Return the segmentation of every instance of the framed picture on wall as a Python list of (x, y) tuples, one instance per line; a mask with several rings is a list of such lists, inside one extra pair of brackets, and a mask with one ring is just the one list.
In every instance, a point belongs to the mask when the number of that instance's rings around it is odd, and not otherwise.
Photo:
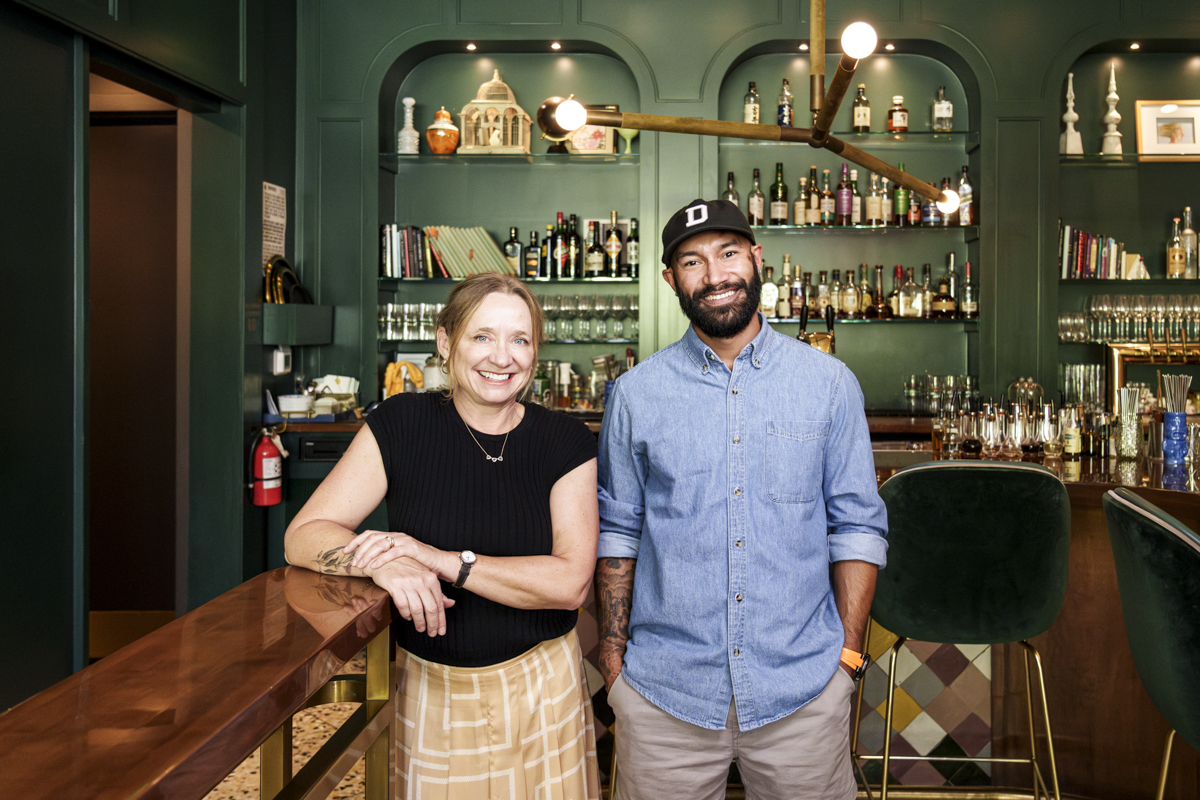
[(1168, 100), (1156, 101), (1138, 100), (1136, 104), (1137, 126), (1137, 151), (1142, 161), (1191, 161), (1200, 160), (1200, 100)]
[[(575, 154), (611, 154), (615, 152), (615, 138), (614, 129), (610, 127), (593, 125), (584, 125), (573, 133), (565, 142), (568, 152)], [(585, 105), (584, 108), (619, 112), (619, 105)]]

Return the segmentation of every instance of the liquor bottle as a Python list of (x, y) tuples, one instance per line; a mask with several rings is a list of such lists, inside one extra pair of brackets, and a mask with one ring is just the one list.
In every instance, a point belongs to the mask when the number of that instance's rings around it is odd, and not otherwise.
[(854, 270), (850, 268), (847, 272), (847, 278), (841, 289), (839, 302), (840, 306), (839, 317), (846, 319), (857, 319), (861, 314), (861, 292), (855, 281)]
[(732, 171), (728, 173), (727, 182), (727, 189), (722, 195), (722, 199), (730, 202), (735, 205), (739, 205), (740, 199), (739, 195), (734, 186), (734, 174)]
[(1185, 263), (1185, 278), (1194, 279), (1200, 276), (1200, 266), (1197, 261), (1199, 257), (1197, 234), (1193, 227), (1192, 209), (1189, 205), (1183, 209), (1183, 229), (1181, 233), (1181, 240), (1184, 249)]
[(756, 124), (760, 123), (760, 98), (756, 88), (756, 83), (752, 80), (749, 84), (749, 90), (744, 99), (744, 122), (749, 123)]
[(785, 254), (783, 260), (782, 273), (777, 288), (777, 301), (774, 316), (779, 319), (791, 319), (791, 304), (790, 300), (791, 288), (791, 275), (790, 256)]
[(941, 226), (942, 215), (935, 202), (927, 198), (921, 198), (921, 226), (926, 227), (937, 227)]
[(763, 281), (760, 298), (760, 305), (759, 309), (765, 317), (773, 317), (775, 313), (779, 294), (778, 286), (774, 283), (774, 268), (770, 266), (764, 266), (763, 271)]
[(807, 189), (808, 178), (803, 176), (798, 179), (798, 190), (796, 198), (793, 204), (793, 216), (794, 224), (798, 226), (802, 226), (806, 225), (807, 207), (808, 196)]
[(822, 171), (823, 175), (823, 185), (821, 193), (820, 208), (820, 217), (819, 221), (822, 226), (832, 226), (835, 218), (835, 201), (830, 182), (830, 171), (827, 169)]
[(546, 233), (542, 241), (541, 252), (541, 262), (538, 277), (541, 280), (550, 280), (554, 275), (552, 261), (552, 252), (550, 248), (554, 234), (554, 225), (546, 225)]
[(556, 221), (549, 246), (551, 255), (550, 279), (570, 278), (567, 261), (568, 254), (566, 228), (564, 221), (564, 215), (561, 211), (556, 213)]
[(873, 303), (863, 312), (863, 317), (867, 319), (893, 319), (892, 308), (888, 304), (883, 289), (883, 265), (875, 265), (875, 285)]
[(808, 193), (805, 224), (809, 226), (819, 226), (821, 223), (821, 193), (817, 182), (816, 165), (810, 166), (810, 173), (808, 181)]
[(880, 225), (886, 226), (890, 224), (892, 218), (893, 208), (893, 202), (892, 191), (889, 187), (889, 182), (887, 178), (881, 176), (881, 206)]
[(953, 127), (953, 107), (951, 102), (945, 98), (945, 87), (941, 86), (938, 90), (936, 99), (933, 106), (933, 132), (946, 133), (952, 132)]
[(921, 224), (923, 204), (923, 198), (916, 193), (910, 190), (909, 195), (909, 207), (908, 222), (909, 226), (915, 227)]
[(958, 225), (963, 226), (978, 225), (977, 210), (973, 198), (973, 188), (968, 176), (968, 166), (964, 164), (958, 183), (958, 191), (960, 203), (958, 211)]
[(521, 264), (523, 251), (523, 247), (518, 237), (518, 228), (510, 227), (510, 239), (503, 244), (503, 251), (506, 259), (512, 268), (514, 273), (519, 275), (523, 274)]
[(904, 281), (903, 266), (898, 264), (894, 266), (893, 281), (893, 288), (887, 297), (887, 303), (891, 309), (893, 317), (902, 317), (900, 303), (900, 291)]
[(933, 290), (931, 284), (931, 265), (927, 262), (923, 267), (922, 306), (922, 317), (927, 319), (931, 317)]
[[(901, 184), (897, 184), (894, 191), (893, 202), (893, 213), (892, 224), (899, 226), (905, 226), (909, 225), (909, 205), (911, 201), (911, 191)], [(903, 172), (905, 168), (903, 162), (899, 162), (898, 167)]]
[(585, 254), (584, 265), (584, 277), (591, 278), (597, 278), (603, 275), (605, 252), (601, 242), (599, 221), (594, 220), (589, 222), (588, 239), (588, 246)]
[(932, 299), (930, 317), (936, 319), (947, 319), (956, 317), (956, 305), (954, 297), (950, 292), (949, 276), (943, 275), (938, 282), (938, 290)]
[(870, 177), (869, 190), (864, 200), (863, 225), (878, 226), (882, 224), (882, 198), (879, 190), (878, 175), (872, 173)]
[[(860, 265), (860, 317), (865, 316), (866, 310), (874, 305), (874, 296), (868, 276), (868, 265), (864, 263)], [(880, 265), (879, 269), (883, 269)]]
[(604, 250), (605, 248), (604, 277), (614, 277), (618, 275), (619, 266), (621, 262), (621, 254), (623, 249), (623, 237), (618, 224), (617, 211), (613, 210), (610, 214), (610, 225), (605, 240)]
[[(800, 314), (800, 310), (806, 303), (804, 292), (804, 287), (800, 267), (797, 263), (792, 272), (793, 278), (789, 291), (789, 299), (792, 318), (798, 318)], [(785, 266), (790, 262), (790, 256), (785, 254), (784, 259)]]
[(979, 317), (977, 290), (971, 275), (971, 264), (968, 260), (964, 266), (965, 273), (962, 289), (962, 299), (959, 309), (959, 317), (966, 319), (971, 319)]
[(854, 169), (850, 169), (850, 186), (852, 191), (851, 206), (851, 225), (862, 225), (863, 198), (860, 192), (858, 184), (858, 172)]
[(909, 128), (908, 111), (903, 105), (904, 98), (900, 95), (893, 96), (893, 106), (888, 110), (887, 121), (887, 128), (888, 132), (907, 132)]
[(865, 94), (865, 84), (860, 83), (857, 87), (857, 93), (852, 105), (852, 131), (858, 133), (870, 132), (870, 104)]
[(905, 318), (920, 318), (922, 314), (922, 289), (914, 282), (914, 267), (907, 267), (905, 280), (900, 289), (899, 304), (899, 316)]
[(623, 277), (638, 278), (640, 271), (640, 245), (639, 224), (637, 218), (630, 218), (630, 230), (626, 242), (626, 262), (623, 268)]
[(1176, 217), (1173, 221), (1173, 228), (1172, 237), (1168, 246), (1166, 256), (1166, 278), (1171, 279), (1183, 279), (1186, 273), (1186, 259), (1179, 226), (1180, 218)]
[(583, 256), (584, 246), (578, 231), (578, 218), (576, 214), (571, 214), (567, 231), (567, 270), (561, 277), (574, 279), (583, 277)]
[(959, 294), (959, 282), (958, 275), (955, 269), (955, 253), (949, 252), (947, 255), (948, 259), (947, 272), (946, 274), (948, 282), (950, 296), (957, 301)]
[(831, 304), (831, 288), (828, 278), (828, 271), (824, 270), (820, 270), (817, 284), (815, 292), (815, 301), (814, 310), (818, 319), (823, 318), (825, 314), (825, 308)]
[(848, 165), (845, 161), (842, 165), (841, 176), (836, 188), (835, 205), (835, 226), (847, 226), (851, 224), (853, 193), (849, 181), (849, 170)]
[(1060, 428), (1062, 432), (1063, 446), (1063, 460), (1078, 461), (1082, 448), (1082, 440), (1081, 421), (1079, 411), (1075, 406), (1063, 406), (1059, 411)]
[[(958, 211), (957, 210), (947, 213), (941, 213), (941, 225), (944, 227), (958, 226)], [(952, 191), (951, 185), (951, 181), (949, 177), (944, 177), (940, 187), (943, 193)]]
[(782, 127), (791, 127), (794, 123), (794, 97), (790, 89), (789, 80), (783, 77), (781, 91), (777, 100), (777, 124)]
[(829, 305), (833, 306), (835, 318), (839, 317), (841, 313), (841, 294), (842, 290), (841, 279), (841, 271), (835, 269), (832, 273), (832, 278), (829, 284)]
[(803, 280), (802, 285), (803, 301), (809, 310), (808, 318), (813, 319), (816, 317), (816, 295), (815, 288), (812, 283), (812, 272), (803, 272)]
[(530, 244), (524, 249), (524, 261), (525, 265), (524, 276), (527, 279), (535, 279), (539, 276), (541, 260), (541, 249), (538, 242), (538, 235), (536, 231), (530, 231)]
[(764, 215), (764, 201), (765, 199), (760, 187), (760, 174), (757, 168), (753, 172), (753, 188), (748, 197), (748, 216), (749, 224), (753, 226), (761, 225), (765, 224)]
[(770, 190), (769, 220), (771, 225), (786, 225), (788, 220), (787, 188), (783, 178), (783, 163), (776, 163), (776, 179)]

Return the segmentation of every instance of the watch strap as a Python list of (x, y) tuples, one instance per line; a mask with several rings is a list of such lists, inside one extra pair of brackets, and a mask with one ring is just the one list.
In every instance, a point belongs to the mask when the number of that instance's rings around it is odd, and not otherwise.
[(465, 562), (460, 555), (460, 570), (458, 575), (452, 586), (455, 588), (460, 588), (463, 586), (469, 575), (474, 562)]
[(862, 677), (870, 663), (870, 656), (866, 653), (859, 653), (848, 648), (843, 647), (841, 651), (840, 661), (845, 664), (853, 670), (853, 679), (856, 681)]

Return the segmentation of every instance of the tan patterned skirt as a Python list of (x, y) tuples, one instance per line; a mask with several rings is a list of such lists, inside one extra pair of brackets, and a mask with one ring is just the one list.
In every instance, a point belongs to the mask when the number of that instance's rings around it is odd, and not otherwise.
[(600, 790), (592, 706), (575, 631), (543, 643), (515, 659), (485, 668), (457, 668), (426, 661), (397, 648), (396, 797), (405, 800), (598, 800)]

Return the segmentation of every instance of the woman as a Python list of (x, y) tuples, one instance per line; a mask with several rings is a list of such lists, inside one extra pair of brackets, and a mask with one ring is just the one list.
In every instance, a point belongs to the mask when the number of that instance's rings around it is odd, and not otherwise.
[[(511, 276), (481, 275), (457, 284), (438, 318), (437, 347), (450, 387), (447, 393), (403, 394), (389, 399), (372, 414), (343, 457), (291, 523), (284, 541), (288, 563), (331, 574), (368, 576), (391, 594), (404, 623), (397, 621), (397, 796), (431, 798), (599, 798), (591, 703), (574, 626), (594, 569), (598, 535), (595, 438), (581, 422), (520, 400), (532, 378), (544, 318), (527, 286)], [(390, 531), (353, 532), (386, 496)]]

